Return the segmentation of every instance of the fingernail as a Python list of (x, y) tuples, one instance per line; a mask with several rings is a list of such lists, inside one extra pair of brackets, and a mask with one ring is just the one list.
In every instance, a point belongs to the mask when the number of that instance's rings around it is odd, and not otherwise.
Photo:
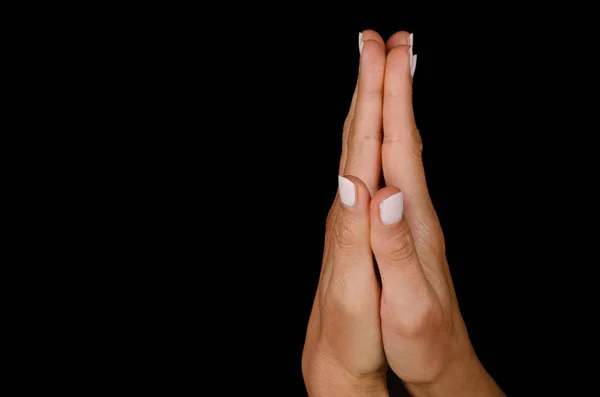
[(409, 36), (409, 49), (410, 63), (410, 67), (411, 77), (414, 77), (414, 73), (416, 68), (416, 53), (414, 56), (413, 53), (414, 36), (412, 32)]
[(338, 176), (339, 191), (341, 203), (349, 207), (354, 207), (356, 200), (356, 187), (351, 181), (347, 179), (342, 176)]
[(359, 50), (359, 54), (362, 54), (363, 42), (362, 36), (362, 32), (359, 32), (358, 41)]
[(403, 196), (402, 191), (391, 196), (384, 200), (380, 204), (380, 219), (384, 225), (392, 225), (398, 223), (402, 219), (403, 211)]

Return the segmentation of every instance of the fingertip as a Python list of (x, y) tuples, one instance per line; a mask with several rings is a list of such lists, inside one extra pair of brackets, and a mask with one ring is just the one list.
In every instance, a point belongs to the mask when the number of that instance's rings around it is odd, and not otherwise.
[(398, 223), (402, 220), (403, 212), (403, 195), (402, 191), (392, 195), (380, 202), (379, 209), (379, 213), (381, 222), (386, 226), (394, 225)]
[(340, 200), (344, 206), (352, 208), (356, 202), (356, 185), (352, 181), (340, 175), (338, 177), (338, 187), (340, 198)]
[(412, 55), (410, 46), (406, 45), (400, 45), (390, 49), (387, 55), (387, 62), (389, 66), (396, 68), (403, 66), (407, 67), (410, 63), (410, 59)]
[(403, 195), (399, 188), (391, 186), (380, 190), (371, 198), (370, 211), (371, 219), (376, 223), (388, 226), (399, 223), (403, 215)]
[(371, 62), (373, 58), (378, 57), (384, 60), (385, 54), (385, 44), (379, 40), (369, 39), (365, 39), (363, 35), (361, 51), (361, 58), (370, 60)]
[(378, 206), (380, 202), (400, 192), (400, 189), (397, 188), (393, 186), (387, 186), (377, 191), (375, 195), (371, 198), (372, 206)]
[(394, 48), (402, 45), (406, 45), (411, 46), (411, 37), (412, 35), (405, 31), (400, 31), (395, 33), (387, 40), (386, 45), (386, 49), (388, 52)]
[(376, 40), (367, 40), (363, 42), (362, 53), (359, 68), (359, 92), (373, 92), (382, 93), (386, 63), (385, 46), (384, 44)]
[[(386, 96), (393, 97), (404, 100), (410, 98), (412, 94), (411, 64), (412, 50), (407, 46), (399, 46), (392, 49), (387, 55), (385, 69), (385, 79), (384, 92)], [(398, 109), (398, 104), (393, 104), (389, 101), (388, 105), (392, 105), (394, 109)], [(412, 109), (406, 109), (412, 111)]]
[(352, 175), (346, 175), (342, 176), (338, 176), (340, 199), (345, 208), (356, 210), (357, 209), (368, 209), (370, 203), (371, 195), (367, 186), (360, 178)]
[(383, 45), (385, 45), (385, 43), (383, 39), (376, 31), (369, 29), (368, 29), (361, 32), (360, 33), (360, 37), (361, 35), (363, 41), (372, 40), (376, 41)]

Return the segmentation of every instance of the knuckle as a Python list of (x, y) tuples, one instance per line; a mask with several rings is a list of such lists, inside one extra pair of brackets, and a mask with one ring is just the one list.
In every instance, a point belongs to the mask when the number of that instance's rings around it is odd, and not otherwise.
[(426, 335), (440, 328), (442, 321), (442, 312), (441, 307), (438, 301), (433, 299), (419, 300), (420, 305), (415, 305), (407, 309), (405, 308), (401, 311), (396, 309), (396, 305), (384, 298), (382, 300), (380, 312), (382, 323), (395, 334), (408, 339), (417, 339)]
[(417, 219), (415, 223), (415, 237), (419, 245), (427, 248), (427, 250), (438, 255), (443, 254), (445, 245), (444, 238), (439, 221), (435, 212), (428, 218), (434, 220), (434, 224), (423, 219)]
[(410, 154), (414, 157), (412, 158), (419, 159), (419, 161), (422, 157), (423, 147), (423, 143), (419, 132), (416, 126), (413, 130), (413, 143), (410, 147)]
[(337, 216), (334, 223), (332, 233), (333, 231), (333, 239), (338, 250), (342, 251), (342, 252), (354, 246), (356, 242), (356, 235), (357, 223), (352, 217), (344, 216)]
[(392, 245), (387, 252), (387, 257), (391, 263), (397, 264), (401, 264), (410, 265), (415, 263), (416, 258), (414, 245), (404, 242)]
[(405, 265), (409, 265), (414, 263), (418, 259), (416, 253), (415, 247), (409, 230), (407, 226), (403, 225), (397, 232), (389, 236), (377, 245), (377, 249), (379, 256), (384, 258), (388, 262), (392, 264)]
[(352, 284), (342, 277), (337, 279), (336, 284), (331, 287), (328, 291), (328, 297), (325, 303), (325, 310), (330, 313), (332, 318), (357, 319), (357, 320), (364, 319), (366, 315), (373, 312), (374, 308), (370, 306), (370, 300), (364, 298), (364, 294), (358, 294), (356, 289), (352, 288)]
[[(374, 79), (368, 79), (366, 82), (359, 86), (359, 94), (362, 100), (368, 102), (377, 102), (382, 99), (383, 93), (383, 87), (378, 80)], [(369, 74), (381, 74), (384, 72), (382, 70), (378, 70), (375, 68), (373, 68), (368, 71)]]
[(383, 43), (378, 40), (372, 39), (367, 39), (363, 41), (363, 56), (365, 64), (369, 72), (382, 72), (384, 68), (385, 56), (385, 47)]
[(428, 257), (432, 256), (438, 258), (445, 256), (446, 252), (446, 243), (440, 222), (436, 212), (432, 205), (426, 215), (415, 220), (413, 236), (416, 245), (423, 250), (419, 252), (426, 252)]

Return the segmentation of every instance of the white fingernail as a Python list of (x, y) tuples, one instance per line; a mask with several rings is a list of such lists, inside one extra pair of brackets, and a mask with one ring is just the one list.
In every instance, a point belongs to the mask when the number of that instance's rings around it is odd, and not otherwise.
[(358, 41), (359, 50), (359, 54), (362, 54), (363, 42), (362, 36), (362, 32), (359, 32)]
[(409, 36), (409, 49), (410, 63), (410, 67), (411, 77), (413, 77), (415, 72), (416, 66), (416, 55), (417, 54), (413, 55), (414, 35), (412, 32)]
[(392, 225), (398, 223), (402, 219), (403, 211), (403, 196), (402, 191), (391, 196), (384, 200), (380, 204), (380, 219), (384, 225)]
[(345, 205), (349, 207), (354, 207), (356, 200), (356, 187), (351, 181), (347, 179), (342, 176), (338, 176), (339, 191), (340, 197), (341, 202)]

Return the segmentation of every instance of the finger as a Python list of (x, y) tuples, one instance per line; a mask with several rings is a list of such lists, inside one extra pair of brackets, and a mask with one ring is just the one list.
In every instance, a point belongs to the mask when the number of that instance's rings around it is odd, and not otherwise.
[(360, 62), (358, 82), (358, 89), (353, 119), (348, 132), (346, 161), (343, 173), (356, 176), (364, 182), (372, 194), (378, 189), (381, 170), (381, 155), (383, 82), (385, 65), (385, 47), (382, 39), (375, 31), (365, 31), (362, 35), (362, 50)]
[[(339, 207), (331, 232), (330, 272), (325, 293), (323, 313), (321, 320), (324, 335), (335, 336), (335, 338), (326, 340), (332, 351), (340, 352), (361, 350), (360, 361), (373, 362), (382, 351), (375, 351), (371, 348), (362, 351), (361, 346), (380, 345), (379, 316), (380, 291), (373, 263), (370, 241), (370, 194), (366, 185), (357, 177), (347, 175), (339, 178), (338, 196), (335, 202)], [(343, 357), (341, 362), (356, 362), (358, 357)], [(348, 349), (337, 345), (352, 343), (355, 349)], [(335, 322), (327, 320), (334, 318)]]
[(370, 208), (371, 230), (371, 244), (381, 276), (382, 287), (381, 294), (381, 319), (404, 337), (416, 337), (422, 330), (430, 329), (441, 321), (439, 310), (439, 302), (421, 267), (409, 226), (403, 217), (404, 211), (403, 193), (396, 188), (386, 187), (378, 192), (372, 199)]
[[(342, 139), (342, 152), (339, 169), (339, 175), (344, 175), (347, 156), (348, 142), (348, 134), (353, 120), (358, 90), (358, 79), (357, 79), (349, 111), (344, 123)], [(364, 32), (360, 32), (358, 36), (358, 44), (359, 54), (362, 54), (363, 40), (373, 40), (383, 42), (383, 40), (379, 34), (371, 30), (367, 30)]]
[(414, 46), (414, 35), (412, 32), (409, 37), (409, 44), (410, 64), (410, 71), (411, 77), (414, 77), (415, 72), (416, 68), (417, 56), (414, 52), (413, 48)]
[(373, 40), (381, 44), (385, 45), (385, 43), (381, 36), (376, 32), (373, 30), (366, 30), (364, 31), (359, 33), (358, 42), (360, 55), (362, 55), (364, 43), (366, 41)]
[(406, 219), (414, 236), (419, 255), (428, 258), (433, 254), (438, 255), (443, 249), (443, 243), (438, 219), (429, 196), (421, 157), (422, 143), (415, 123), (412, 105), (412, 80), (410, 74), (410, 51), (409, 47), (401, 45), (391, 49), (387, 56), (386, 64), (383, 117), (384, 136), (382, 147), (382, 164), (384, 176), (387, 186), (394, 186), (403, 191)]
[(343, 128), (342, 141), (342, 149), (339, 168), (339, 175), (345, 175), (345, 170), (348, 147), (348, 136), (351, 124), (354, 117), (354, 113), (356, 102), (357, 95), (358, 91), (358, 80), (353, 93), (353, 94), (349, 112), (344, 122)]
[(322, 277), (325, 290), (322, 297), (324, 299), (334, 267), (339, 267), (338, 271), (344, 272), (357, 269), (368, 272), (369, 268), (372, 272), (374, 267), (367, 264), (372, 262), (372, 256), (370, 246), (370, 232), (369, 215), (370, 195), (366, 186), (360, 179), (354, 176), (338, 176), (338, 192), (329, 216), (334, 218), (327, 221), (327, 253), (325, 257), (328, 263), (325, 263)]
[(395, 33), (387, 40), (386, 45), (386, 51), (388, 52), (394, 48), (401, 45), (405, 45), (408, 46), (410, 42), (410, 35), (408, 32), (404, 31), (400, 31)]
[(409, 47), (409, 51), (410, 67), (411, 76), (413, 76), (416, 68), (416, 64), (417, 56), (413, 52), (414, 34), (403, 31), (399, 31), (390, 37), (386, 43), (386, 49), (388, 53), (394, 48), (399, 46), (404, 45)]

